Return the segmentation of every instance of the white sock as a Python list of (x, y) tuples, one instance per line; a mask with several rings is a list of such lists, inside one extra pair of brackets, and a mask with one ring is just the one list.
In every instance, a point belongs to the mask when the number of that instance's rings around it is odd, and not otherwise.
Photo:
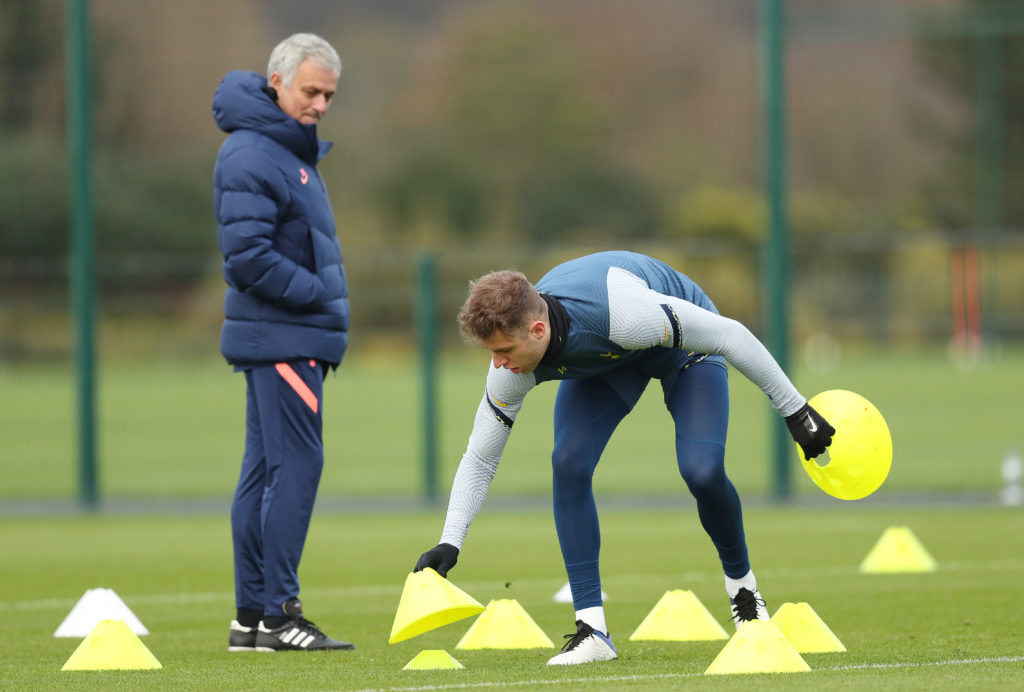
[(603, 606), (595, 606), (576, 611), (575, 616), (577, 620), (581, 620), (596, 630), (606, 635), (608, 633)]
[(725, 588), (730, 599), (733, 599), (741, 588), (745, 588), (752, 592), (757, 591), (756, 579), (752, 571), (748, 571), (748, 573), (739, 579), (735, 579), (725, 576)]

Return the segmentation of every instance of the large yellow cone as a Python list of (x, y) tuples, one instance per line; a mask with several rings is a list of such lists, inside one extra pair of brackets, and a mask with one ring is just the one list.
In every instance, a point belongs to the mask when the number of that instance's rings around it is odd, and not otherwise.
[(694, 641), (728, 639), (728, 635), (691, 590), (671, 590), (666, 592), (630, 637), (630, 641), (647, 640), (680, 641)]
[(893, 452), (890, 432), (879, 410), (861, 395), (845, 390), (828, 390), (817, 395), (807, 402), (837, 430), (825, 455), (807, 461), (799, 451), (802, 464), (812, 481), (828, 494), (843, 500), (856, 500), (868, 496), (880, 487), (885, 480), (891, 467)]
[(772, 622), (767, 620), (753, 620), (743, 622), (729, 641), (707, 669), (704, 675), (729, 674), (800, 672), (808, 672), (810, 668), (800, 655)]
[(444, 650), (423, 650), (404, 666), (402, 670), (427, 670), (450, 669), (464, 669), (464, 665), (462, 664)]
[(421, 571), (410, 573), (406, 580), (388, 643), (397, 643), (442, 626), (480, 613), (485, 610), (484, 606), (432, 569), (427, 567)]
[(123, 620), (107, 620), (99, 621), (61, 668), (62, 671), (81, 670), (124, 670), (161, 669), (162, 665)]
[(866, 557), (860, 566), (860, 571), (864, 573), (906, 573), (935, 571), (937, 563), (909, 528), (895, 526), (887, 528)]
[(513, 649), (554, 648), (554, 643), (550, 639), (515, 599), (496, 599), (489, 602), (485, 611), (480, 615), (454, 648), (467, 650), (484, 649)]
[(807, 602), (799, 603), (783, 603), (770, 619), (799, 653), (845, 652), (846, 648)]

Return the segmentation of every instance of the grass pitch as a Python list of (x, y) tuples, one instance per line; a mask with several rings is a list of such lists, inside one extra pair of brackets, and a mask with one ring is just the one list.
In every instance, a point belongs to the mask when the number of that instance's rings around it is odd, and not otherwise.
[[(0, 517), (0, 615), (5, 626), (0, 643), (0, 689), (350, 690), (369, 689), (839, 689), (1015, 689), (1024, 682), (1024, 608), (1018, 595), (1024, 579), (1024, 513), (1010, 509), (961, 507), (886, 509), (836, 501), (820, 508), (752, 508), (745, 515), (754, 568), (771, 613), (784, 602), (808, 602), (845, 645), (846, 653), (804, 654), (812, 673), (706, 677), (702, 674), (726, 642), (630, 642), (629, 636), (667, 589), (691, 589), (724, 626), (729, 613), (717, 559), (690, 506), (658, 510), (609, 509), (602, 513), (602, 563), (608, 620), (621, 657), (618, 661), (563, 669), (544, 666), (555, 650), (465, 651), (453, 648), (473, 621), (468, 619), (392, 646), (387, 642), (404, 580), (420, 552), (435, 544), (442, 520), (442, 511), (352, 515), (318, 512), (314, 517), (301, 571), (306, 612), (329, 634), (356, 642), (356, 652), (236, 654), (226, 652), (227, 626), (234, 612), (228, 516), (134, 516)], [(484, 506), (450, 579), (483, 603), (495, 598), (516, 598), (554, 642), (573, 629), (571, 607), (551, 600), (565, 579), (549, 512), (500, 510)], [(112, 587), (151, 631), (142, 640), (164, 667), (154, 671), (60, 672), (80, 641), (51, 635), (87, 588)], [(924, 574), (865, 575), (857, 568), (886, 527), (908, 525), (938, 562), (938, 571)], [(445, 649), (466, 666), (462, 671), (402, 671), (402, 667), (423, 649)]]

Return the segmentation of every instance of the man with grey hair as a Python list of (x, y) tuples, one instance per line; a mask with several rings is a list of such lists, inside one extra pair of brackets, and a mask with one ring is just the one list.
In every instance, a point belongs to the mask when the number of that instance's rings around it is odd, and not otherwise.
[(254, 72), (230, 71), (219, 84), (213, 99), (213, 113), (218, 126), (229, 135), (221, 146), (214, 173), (214, 202), (226, 289), (220, 352), (234, 369), (244, 373), (247, 391), (245, 440), (241, 471), (231, 509), (237, 617), (229, 627), (229, 651), (332, 650), (354, 648), (352, 644), (330, 638), (303, 616), (297, 572), (313, 509), (324, 460), (322, 433), (324, 375), (340, 364), (348, 342), (349, 313), (348, 288), (329, 197), (316, 165), (332, 146), (317, 136), (317, 125), (328, 109), (340, 76), (341, 60), (328, 42), (316, 35), (298, 33), (284, 40), (271, 51), (267, 78)]
[(298, 33), (279, 43), (272, 52), (268, 64), (267, 73), (269, 86), (277, 92), (277, 101), (282, 111), (305, 124), (316, 124), (326, 111), (335, 90), (342, 66), (339, 56), (328, 42), (314, 34)]

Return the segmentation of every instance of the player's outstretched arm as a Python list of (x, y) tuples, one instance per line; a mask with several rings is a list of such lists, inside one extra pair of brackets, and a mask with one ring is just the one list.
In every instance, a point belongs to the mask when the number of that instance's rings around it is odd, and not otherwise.
[(626, 271), (614, 268), (608, 273), (609, 339), (625, 349), (640, 349), (660, 346), (696, 352), (721, 355), (768, 396), (774, 408), (783, 416), (792, 415), (806, 402), (761, 342), (742, 324), (680, 298), (661, 294), (649, 288), (644, 280)]
[(761, 342), (742, 323), (712, 312), (680, 298), (660, 294), (650, 289), (642, 279), (623, 270), (612, 269), (608, 275), (609, 305), (609, 338), (623, 348), (636, 349), (661, 346), (721, 355), (768, 396), (773, 406), (785, 419), (790, 432), (808, 460), (822, 454), (831, 443), (835, 430), (822, 416), (809, 405)]
[(444, 527), (439, 542), (461, 548), (471, 523), (482, 506), (496, 471), (516, 417), (526, 393), (537, 383), (533, 374), (514, 374), (507, 370), (490, 368), (487, 387), (479, 405), (466, 450), (460, 462), (453, 481)]
[(711, 312), (681, 299), (667, 296), (658, 296), (672, 317), (667, 317), (665, 328), (671, 332), (674, 325), (678, 330), (677, 348), (703, 353), (721, 354), (734, 367), (768, 396), (774, 408), (783, 416), (793, 415), (805, 405), (806, 401), (762, 343), (740, 322)]

